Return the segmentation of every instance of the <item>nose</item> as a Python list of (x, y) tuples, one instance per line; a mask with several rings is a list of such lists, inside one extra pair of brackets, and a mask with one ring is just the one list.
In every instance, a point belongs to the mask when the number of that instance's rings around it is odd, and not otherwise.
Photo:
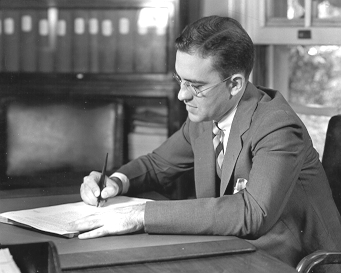
[(193, 96), (192, 92), (188, 90), (189, 89), (184, 86), (185, 85), (180, 85), (180, 89), (178, 93), (178, 99), (181, 101), (188, 101), (192, 99), (193, 97)]

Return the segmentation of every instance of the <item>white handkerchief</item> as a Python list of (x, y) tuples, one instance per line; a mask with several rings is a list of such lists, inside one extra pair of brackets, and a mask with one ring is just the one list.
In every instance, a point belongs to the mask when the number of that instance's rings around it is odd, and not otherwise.
[(246, 185), (248, 181), (246, 179), (242, 178), (238, 178), (236, 184), (234, 188), (234, 190), (233, 194), (235, 194), (242, 190), (246, 188)]

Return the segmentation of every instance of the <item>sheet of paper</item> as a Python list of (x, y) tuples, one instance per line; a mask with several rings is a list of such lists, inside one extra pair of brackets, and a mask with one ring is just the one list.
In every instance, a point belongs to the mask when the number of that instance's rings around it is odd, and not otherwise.
[(0, 214), (0, 222), (21, 226), (28, 226), (40, 230), (61, 235), (72, 238), (79, 232), (67, 230), (68, 224), (69, 223), (76, 220), (95, 213), (100, 213), (107, 209), (111, 209), (115, 207), (121, 207), (144, 203), (153, 200), (148, 199), (136, 198), (122, 196), (109, 199), (102, 207), (99, 207), (88, 205), (83, 202), (69, 203), (60, 205), (24, 210), (7, 212)]
[(0, 273), (20, 273), (20, 269), (18, 267), (15, 263), (11, 254), (8, 248), (4, 249), (0, 249)]

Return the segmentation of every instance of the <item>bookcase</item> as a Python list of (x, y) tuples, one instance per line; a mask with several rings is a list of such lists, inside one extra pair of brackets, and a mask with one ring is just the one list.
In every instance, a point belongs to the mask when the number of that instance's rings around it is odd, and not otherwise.
[[(100, 97), (110, 100), (123, 100), (127, 109), (126, 122), (127, 135), (133, 130), (134, 118), (147, 109), (159, 109), (163, 114), (167, 137), (180, 127), (186, 116), (183, 106), (177, 99), (178, 87), (172, 78), (175, 55), (174, 41), (183, 26), (180, 22), (180, 0), (26, 0), (0, 0), (0, 99), (18, 96), (27, 98), (38, 97), (60, 100), (94, 100)], [(128, 148), (132, 146), (126, 143), (126, 161), (130, 160)]]

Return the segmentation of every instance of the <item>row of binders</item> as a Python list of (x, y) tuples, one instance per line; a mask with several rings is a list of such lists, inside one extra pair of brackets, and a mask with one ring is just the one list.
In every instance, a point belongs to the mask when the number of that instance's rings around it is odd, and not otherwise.
[(92, 73), (165, 73), (167, 69), (167, 54), (168, 20), (169, 12), (167, 8), (111, 9), (63, 9), (52, 8), (48, 9), (0, 9), (0, 72), (48, 72), (67, 73), (71, 72)]

